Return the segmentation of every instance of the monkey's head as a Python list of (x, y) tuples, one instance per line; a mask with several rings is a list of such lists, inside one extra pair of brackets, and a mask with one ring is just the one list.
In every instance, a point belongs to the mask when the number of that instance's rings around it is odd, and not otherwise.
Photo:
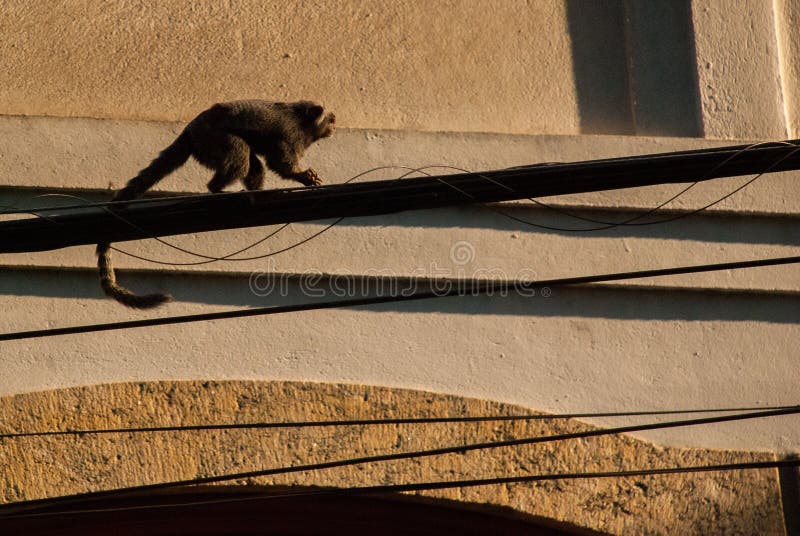
[(302, 101), (295, 103), (295, 110), (305, 130), (315, 139), (325, 138), (333, 135), (335, 128), (335, 115), (331, 112), (325, 113), (324, 107), (318, 103), (310, 101)]

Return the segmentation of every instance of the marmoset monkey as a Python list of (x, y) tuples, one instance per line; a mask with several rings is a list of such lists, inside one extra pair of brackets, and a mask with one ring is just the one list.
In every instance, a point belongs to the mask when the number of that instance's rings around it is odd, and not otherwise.
[[(163, 150), (156, 159), (116, 193), (113, 200), (130, 200), (140, 197), (150, 188), (184, 164), (190, 156), (215, 172), (208, 185), (209, 192), (216, 193), (235, 181), (241, 181), (248, 190), (261, 189), (264, 178), (264, 168), (257, 155), (264, 157), (268, 167), (283, 178), (297, 181), (306, 186), (320, 185), (321, 181), (313, 169), (302, 170), (298, 162), (308, 147), (317, 140), (331, 136), (335, 128), (335, 117), (333, 113), (326, 113), (321, 105), (308, 101), (289, 103), (253, 100), (216, 104), (193, 119), (173, 143)], [(99, 243), (97, 249), (101, 286), (106, 294), (126, 306), (136, 308), (152, 308), (170, 300), (171, 296), (167, 294), (138, 295), (117, 284), (110, 256), (110, 243)]]

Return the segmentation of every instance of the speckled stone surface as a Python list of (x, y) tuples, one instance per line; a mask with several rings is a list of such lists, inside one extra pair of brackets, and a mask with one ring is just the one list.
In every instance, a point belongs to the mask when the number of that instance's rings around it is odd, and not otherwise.
[[(575, 420), (531, 420), (531, 421), (195, 431), (73, 435), (0, 439), (0, 503), (151, 483), (380, 454), (579, 431), (590, 427)], [(112, 384), (25, 394), (0, 398), (0, 432), (10, 432), (227, 423), (479, 415), (529, 414), (524, 408), (478, 400), (409, 390), (335, 384), (227, 381)], [(509, 507), (519, 512), (613, 534), (784, 534), (778, 477), (774, 469), (623, 478), (560, 480), (528, 484), (498, 485), (438, 491), (425, 494), (472, 504)], [(465, 452), (457, 454), (360, 465), (229, 482), (235, 484), (350, 486), (488, 478), (502, 476), (700, 465), (773, 459), (772, 454), (658, 447), (626, 436), (604, 436), (573, 441)]]

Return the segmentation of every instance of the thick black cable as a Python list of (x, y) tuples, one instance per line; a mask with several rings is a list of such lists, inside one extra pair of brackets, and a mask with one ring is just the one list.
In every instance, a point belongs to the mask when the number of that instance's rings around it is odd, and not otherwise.
[[(700, 208), (655, 221), (632, 223), (656, 212), (688, 191), (700, 182), (694, 182), (665, 201), (654, 207), (620, 222), (609, 222), (583, 217), (555, 207), (534, 198), (527, 198), (532, 202), (548, 210), (583, 221), (602, 224), (598, 227), (577, 229), (546, 225), (532, 222), (486, 204), (480, 204), (485, 208), (514, 221), (533, 227), (548, 230), (583, 233), (609, 229), (622, 226), (644, 226), (670, 222), (700, 213), (732, 196), (752, 183), (800, 150), (799, 147), (771, 164), (764, 170), (728, 194)], [(341, 217), (318, 232), (296, 243), (282, 249), (257, 256), (234, 258), (235, 256), (260, 244), (284, 230), (290, 223), (284, 224), (278, 229), (255, 242), (237, 251), (221, 256), (210, 256), (191, 251), (166, 241), (159, 237), (148, 233), (128, 220), (110, 210), (107, 205), (120, 202), (90, 203), (58, 208), (62, 209), (101, 207), (117, 219), (146, 236), (178, 251), (205, 259), (201, 261), (185, 262), (162, 261), (131, 253), (117, 247), (110, 248), (120, 253), (147, 262), (172, 266), (193, 266), (207, 264), (219, 261), (244, 261), (257, 260), (273, 256), (298, 247), (323, 234), (340, 223), (345, 218)], [(477, 175), (485, 180), (510, 191), (515, 191), (502, 183), (483, 174), (448, 165), (431, 165), (418, 168), (403, 166), (386, 166), (376, 167), (355, 175), (342, 184), (348, 184), (356, 179), (375, 171), (391, 169), (405, 169), (406, 173), (391, 181), (387, 181), (388, 186), (416, 172), (431, 177), (425, 170), (440, 168)], [(797, 147), (793, 142), (763, 142), (744, 146), (708, 171), (707, 176), (711, 175), (726, 164), (748, 150), (769, 145), (786, 145)], [(439, 182), (459, 192), (467, 198), (474, 199), (473, 196), (446, 181), (444, 177), (439, 177)], [(16, 209), (4, 213), (27, 212), (43, 219), (52, 220), (34, 211), (39, 209)], [(523, 170), (552, 164), (536, 164), (511, 168)], [(45, 194), (39, 197), (51, 195), (83, 199), (78, 196), (63, 194)], [(322, 201), (317, 200), (312, 209)], [(685, 152), (689, 154), (697, 151)]]
[[(391, 188), (390, 196), (385, 195), (386, 181), (376, 181), (353, 185), (326, 185), (310, 189), (291, 189), (158, 199), (159, 207), (124, 202), (119, 212), (145, 229), (160, 229), (158, 234), (166, 235), (348, 216), (363, 216), (398, 212), (408, 210), (467, 204), (470, 200), (446, 187), (451, 184), (485, 202), (614, 189), (653, 184), (687, 182), (760, 172), (762, 168), (788, 152), (793, 155), (772, 168), (776, 171), (800, 168), (795, 141), (747, 150), (751, 145), (600, 160), (526, 168), (446, 176), (447, 184), (439, 177), (423, 178)], [(5, 222), (3, 228), (9, 238), (1, 250), (8, 252), (35, 251), (108, 241), (115, 242), (145, 238), (141, 233), (103, 214), (88, 213), (57, 216), (68, 232), (55, 235), (47, 233), (47, 226), (32, 220)], [(719, 160), (735, 154), (741, 154), (712, 175), (706, 170), (718, 164)], [(323, 198), (326, 202), (310, 214), (304, 205)], [(204, 218), (212, 204), (218, 215), (212, 222)], [(500, 189), (486, 184), (486, 176), (506, 186)]]
[(656, 220), (641, 222), (637, 221), (655, 213), (693, 188), (702, 181), (693, 182), (665, 201), (630, 218), (617, 222), (611, 222), (583, 217), (533, 198), (527, 198), (538, 206), (566, 216), (592, 223), (602, 224), (598, 227), (576, 229), (553, 227), (538, 224), (506, 214), (510, 219), (536, 227), (553, 230), (571, 232), (591, 232), (610, 229), (618, 227), (655, 225), (671, 222), (698, 214), (724, 201), (745, 188), (766, 174), (771, 172), (778, 165), (798, 152), (800, 148), (796, 142), (780, 141), (756, 143), (743, 148), (716, 165), (707, 173), (708, 177), (743, 153), (754, 148), (775, 145), (796, 147), (792, 151), (772, 163), (763, 170), (733, 190), (721, 197), (699, 208), (683, 211), (677, 214)]
[[(655, 212), (693, 188), (699, 182), (694, 182), (667, 200), (646, 211), (620, 222), (608, 222), (579, 216), (529, 197), (532, 202), (551, 211), (583, 221), (602, 224), (600, 227), (577, 229), (538, 224), (515, 216), (486, 204), (481, 205), (489, 210), (517, 222), (540, 229), (568, 232), (588, 232), (611, 229), (616, 227), (650, 225), (675, 221), (704, 211), (730, 197), (773, 169), (800, 149), (799, 147), (771, 164), (764, 170), (728, 194), (700, 208), (662, 219), (648, 222), (631, 223)], [(183, 262), (162, 261), (134, 254), (117, 247), (110, 247), (115, 251), (136, 259), (157, 264), (173, 266), (191, 266), (202, 265), (220, 261), (245, 261), (256, 260), (274, 256), (296, 248), (327, 232), (341, 222), (345, 217), (339, 218), (321, 230), (296, 243), (278, 250), (255, 256), (239, 258), (234, 257), (264, 242), (282, 231), (291, 224), (286, 223), (257, 241), (231, 253), (221, 256), (210, 256), (191, 251), (166, 241), (160, 237), (150, 235), (138, 226), (109, 209), (107, 205), (115, 203), (126, 203), (112, 201), (62, 207), (53, 207), (60, 210), (93, 207), (100, 207), (130, 227), (167, 246), (187, 254), (203, 258), (203, 261)], [(405, 166), (382, 166), (369, 169), (354, 176), (343, 183), (346, 184), (375, 171), (397, 168), (406, 170), (406, 174), (386, 183), (390, 185), (416, 172), (429, 176), (425, 169), (443, 168), (466, 173), (474, 173), (467, 170), (447, 165), (432, 165), (419, 168), (412, 168)], [(773, 145), (798, 147), (794, 142), (780, 141), (757, 143), (741, 147), (706, 173), (708, 178), (723, 166), (748, 150)], [(16, 209), (16, 207), (6, 207), (14, 209), (4, 213), (8, 214), (25, 212), (50, 221), (51, 219), (36, 212), (37, 209)], [(484, 174), (477, 173), (479, 177), (510, 191), (514, 190)], [(474, 197), (440, 177), (438, 181), (470, 198)], [(522, 170), (554, 164), (535, 164), (510, 168)], [(84, 199), (79, 196), (64, 194), (44, 194), (36, 197), (57, 196)], [(675, 155), (688, 155), (710, 150), (695, 150), (671, 153)], [(322, 201), (318, 199), (312, 209)]]
[[(619, 222), (611, 222), (580, 216), (569, 211), (551, 205), (534, 198), (526, 198), (531, 202), (543, 208), (562, 215), (586, 222), (600, 224), (600, 226), (581, 228), (569, 228), (537, 223), (512, 215), (505, 211), (484, 203), (480, 205), (490, 211), (522, 224), (541, 229), (554, 231), (576, 233), (584, 233), (608, 230), (619, 227), (656, 225), (671, 222), (701, 213), (731, 197), (757, 180), (800, 150), (797, 144), (789, 142), (763, 142), (744, 147), (710, 169), (704, 178), (689, 185), (668, 199), (655, 206)], [(655, 213), (690, 190), (699, 183), (711, 176), (725, 165), (747, 151), (756, 148), (770, 145), (790, 146), (796, 149), (773, 162), (762, 171), (725, 195), (699, 208), (683, 211), (660, 219), (642, 222), (637, 221)], [(439, 167), (465, 173), (474, 173), (489, 182), (507, 190), (514, 192), (514, 188), (509, 188), (501, 182), (485, 175), (460, 168), (451, 166), (430, 166), (435, 169)], [(474, 199), (472, 195), (455, 186), (451, 185), (441, 178), (440, 182), (459, 192), (467, 198)], [(528, 169), (557, 164), (551, 163), (515, 167), (510, 169)]]
[[(100, 513), (149, 510), (203, 506), (314, 496), (347, 495), (373, 495), (395, 493), (429, 491), (458, 488), (529, 483), (546, 481), (612, 478), (623, 478), (745, 470), (753, 470), (800, 467), (800, 460), (774, 460), (758, 462), (738, 462), (723, 464), (626, 470), (545, 474), (446, 481), (344, 487), (268, 493), (253, 496), (212, 499), (174, 503), (145, 504), (120, 507), (92, 508), (85, 509), (14, 513), (6, 515), (0, 514), (0, 520), (28, 519), (70, 515), (82, 515)], [(14, 507), (13, 503), (6, 507)]]
[[(81, 205), (53, 207), (53, 210), (57, 210), (88, 208), (101, 208), (107, 213), (127, 226), (140, 232), (147, 238), (154, 240), (170, 248), (186, 254), (204, 259), (200, 261), (182, 262), (163, 261), (135, 254), (115, 246), (110, 246), (112, 250), (132, 258), (156, 264), (171, 266), (195, 266), (208, 264), (219, 261), (227, 261), (232, 262), (258, 260), (274, 256), (299, 247), (325, 233), (345, 219), (340, 217), (319, 231), (286, 247), (260, 255), (248, 257), (235, 257), (240, 254), (261, 244), (286, 229), (292, 223), (284, 223), (277, 229), (256, 241), (236, 251), (220, 256), (207, 255), (190, 250), (167, 241), (159, 236), (149, 233), (134, 223), (111, 210), (109, 206), (130, 204), (134, 201), (146, 201), (148, 198), (125, 201), (113, 201), (93, 203), (89, 203), (85, 198), (71, 194), (44, 194), (35, 197), (63, 197), (87, 201)], [(361, 172), (340, 184), (348, 184), (361, 177), (377, 171), (399, 168), (406, 170), (401, 176), (386, 182), (387, 187), (407, 177), (415, 172), (420, 172), (424, 174), (424, 168), (411, 168), (403, 166), (380, 166)], [(36, 208), (27, 209), (5, 206), (12, 209), (1, 214), (27, 213), (55, 224), (59, 224), (51, 218), (38, 213)], [(313, 209), (325, 199), (319, 199), (309, 208)], [(153, 199), (157, 201), (163, 201), (164, 197)], [(194, 199), (193, 195), (186, 199)]]
[[(789, 415), (800, 413), (800, 405), (785, 409), (743, 413), (721, 416), (599, 429), (593, 429), (575, 432), (545, 436), (538, 436), (492, 442), (485, 442), (390, 454), (375, 455), (292, 466), (225, 474), (205, 477), (133, 486), (96, 492), (89, 492), (50, 498), (10, 503), (5, 507), (38, 507), (43, 505), (62, 504), (69, 502), (135, 493), (245, 479), (282, 474), (330, 469), (341, 467), (425, 457), (438, 456), (482, 450), (529, 445), (653, 430), (689, 426), (693, 426)], [(2, 519), (2, 508), (0, 508), (0, 519)]]
[(79, 429), (0, 433), (0, 439), (12, 439), (36, 437), (145, 433), (256, 429), (312, 428), (319, 427), (376, 426), (413, 424), (469, 423), (548, 420), (562, 420), (585, 418), (629, 417), (644, 416), (656, 416), (774, 410), (794, 408), (796, 404), (787, 406), (775, 406), (665, 410), (614, 412), (584, 412), (560, 414), (465, 416), (457, 417), (403, 418), (310, 421), (231, 423), (192, 425)]
[(439, 279), (431, 280), (432, 285), (440, 289), (442, 284), (451, 288), (442, 291), (434, 290), (416, 292), (406, 295), (395, 295), (336, 300), (324, 302), (255, 308), (127, 321), (5, 333), (0, 334), (0, 342), (61, 335), (85, 333), (202, 321), (206, 321), (316, 310), (361, 306), (457, 296), (474, 296), (507, 290), (516, 286), (523, 286), (527, 289), (538, 287), (555, 287), (653, 277), (800, 263), (800, 256), (793, 256), (745, 261), (645, 270), (522, 282), (506, 281), (477, 282), (448, 279)]
[[(654, 167), (660, 164), (653, 159), (673, 159), (685, 157), (708, 156), (722, 155), (727, 157), (722, 161), (716, 164), (713, 168), (718, 168), (728, 163), (736, 157), (742, 154), (755, 149), (767, 148), (772, 145), (800, 147), (800, 139), (792, 140), (771, 141), (733, 146), (724, 146), (709, 148), (640, 155), (617, 157), (567, 163), (561, 162), (515, 166), (508, 170), (517, 170), (522, 173), (533, 168), (541, 167), (546, 165), (555, 166), (574, 164), (586, 165), (600, 163), (639, 162), (653, 162)], [(11, 214), (68, 210), (79, 210), (89, 208), (113, 207), (127, 205), (145, 205), (154, 203), (187, 201), (191, 202), (196, 201), (198, 195), (160, 196), (149, 197), (123, 201), (108, 201), (55, 207), (51, 206), (27, 208), (19, 208), (0, 212), (0, 215)], [(359, 177), (374, 170), (397, 167), (398, 166), (382, 166), (361, 173), (353, 178)], [(212, 195), (219, 196), (237, 196), (239, 192), (225, 192)], [(303, 187), (275, 189), (277, 191), (301, 190)], [(686, 168), (687, 173), (697, 172), (697, 168), (693, 165)]]

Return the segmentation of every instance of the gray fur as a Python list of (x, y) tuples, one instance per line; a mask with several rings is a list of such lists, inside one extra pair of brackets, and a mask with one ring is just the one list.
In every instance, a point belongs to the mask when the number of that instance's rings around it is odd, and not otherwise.
[[(236, 181), (241, 181), (247, 190), (261, 189), (264, 179), (264, 168), (258, 156), (264, 157), (267, 167), (285, 179), (293, 180), (307, 186), (319, 185), (321, 181), (313, 169), (301, 169), (299, 162), (305, 151), (315, 141), (332, 135), (335, 128), (335, 117), (333, 113), (325, 113), (322, 105), (309, 101), (287, 103), (256, 100), (247, 100), (216, 104), (193, 119), (173, 143), (166, 148), (145, 168), (114, 196), (114, 200), (131, 200), (141, 196), (154, 185), (180, 167), (192, 156), (201, 164), (213, 170), (214, 174), (208, 185), (209, 192), (217, 193)], [(101, 285), (106, 295), (129, 307), (145, 309), (155, 307), (172, 299), (168, 294), (137, 295), (117, 283), (110, 255), (110, 243), (98, 244), (97, 251)]]

